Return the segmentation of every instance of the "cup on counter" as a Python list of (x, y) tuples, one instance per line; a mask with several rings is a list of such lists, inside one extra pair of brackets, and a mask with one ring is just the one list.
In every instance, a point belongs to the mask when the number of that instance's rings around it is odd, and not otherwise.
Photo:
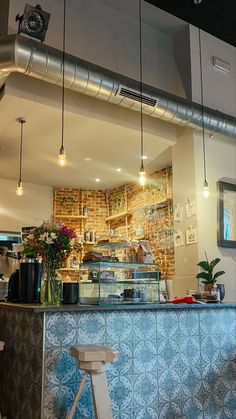
[(74, 282), (63, 282), (62, 299), (62, 303), (65, 304), (78, 304), (78, 300), (79, 288), (78, 282)]

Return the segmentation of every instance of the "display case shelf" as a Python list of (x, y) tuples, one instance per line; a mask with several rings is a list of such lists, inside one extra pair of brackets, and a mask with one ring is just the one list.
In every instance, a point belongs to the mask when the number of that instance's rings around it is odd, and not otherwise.
[(132, 215), (132, 213), (127, 211), (123, 211), (123, 212), (118, 213), (108, 216), (105, 220), (106, 222), (118, 219), (118, 218), (122, 218), (127, 217)]

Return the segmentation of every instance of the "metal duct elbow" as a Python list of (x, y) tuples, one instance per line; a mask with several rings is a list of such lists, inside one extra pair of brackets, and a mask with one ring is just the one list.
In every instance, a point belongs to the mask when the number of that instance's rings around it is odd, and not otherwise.
[[(136, 111), (140, 111), (141, 101), (139, 86), (139, 82), (91, 63), (66, 53), (65, 58), (65, 88), (80, 93)], [(24, 74), (58, 86), (62, 86), (62, 51), (40, 43), (34, 40), (17, 35), (0, 36), (0, 88), (6, 82), (8, 75), (14, 72), (19, 72)], [(236, 118), (230, 116), (204, 106), (204, 121), (202, 121), (202, 110), (200, 105), (175, 96), (144, 84), (143, 89), (143, 113), (151, 117), (155, 117), (180, 126), (188, 126), (195, 129), (199, 129), (203, 124), (207, 130), (236, 138)]]

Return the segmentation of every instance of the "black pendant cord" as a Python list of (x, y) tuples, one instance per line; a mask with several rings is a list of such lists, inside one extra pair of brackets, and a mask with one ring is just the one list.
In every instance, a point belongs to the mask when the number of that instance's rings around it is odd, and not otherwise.
[(21, 130), (20, 147), (20, 152), (19, 167), (20, 167), (19, 174), (19, 185), (22, 181), (22, 164), (23, 148), (23, 127), (24, 121), (22, 120), (19, 121), (21, 125)]
[(143, 141), (143, 77), (142, 48), (142, 0), (139, 0), (139, 53), (140, 73), (140, 91), (141, 99), (140, 104), (141, 102), (140, 121), (140, 141), (141, 161), (141, 170), (144, 170), (143, 159), (144, 152)]
[(66, 32), (65, 34), (66, 26), (66, 0), (64, 0), (63, 3), (63, 39), (62, 58), (62, 109), (61, 132), (61, 151), (64, 152), (64, 118), (65, 98), (65, 50)]
[(206, 160), (205, 141), (205, 133), (204, 114), (204, 105), (203, 88), (203, 84), (202, 57), (201, 38), (200, 27), (199, 29), (199, 42), (200, 60), (200, 76), (201, 94), (201, 105), (202, 123), (202, 135), (203, 151), (203, 155), (204, 173), (204, 183), (207, 182), (206, 165)]

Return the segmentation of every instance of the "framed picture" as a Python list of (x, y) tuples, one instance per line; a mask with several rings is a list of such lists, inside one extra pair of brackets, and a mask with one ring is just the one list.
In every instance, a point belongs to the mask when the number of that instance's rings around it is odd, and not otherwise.
[(190, 229), (186, 231), (186, 244), (188, 245), (192, 244), (197, 243), (197, 234), (196, 229)]
[(195, 215), (196, 215), (197, 211), (196, 213), (196, 201), (189, 200), (187, 204), (185, 206), (186, 213), (186, 217), (189, 218)]
[(182, 220), (183, 214), (183, 207), (182, 207), (178, 205), (174, 208), (174, 221), (179, 222), (183, 221)]
[(184, 236), (182, 231), (177, 232), (174, 236), (174, 246), (176, 247), (183, 246), (184, 244)]

